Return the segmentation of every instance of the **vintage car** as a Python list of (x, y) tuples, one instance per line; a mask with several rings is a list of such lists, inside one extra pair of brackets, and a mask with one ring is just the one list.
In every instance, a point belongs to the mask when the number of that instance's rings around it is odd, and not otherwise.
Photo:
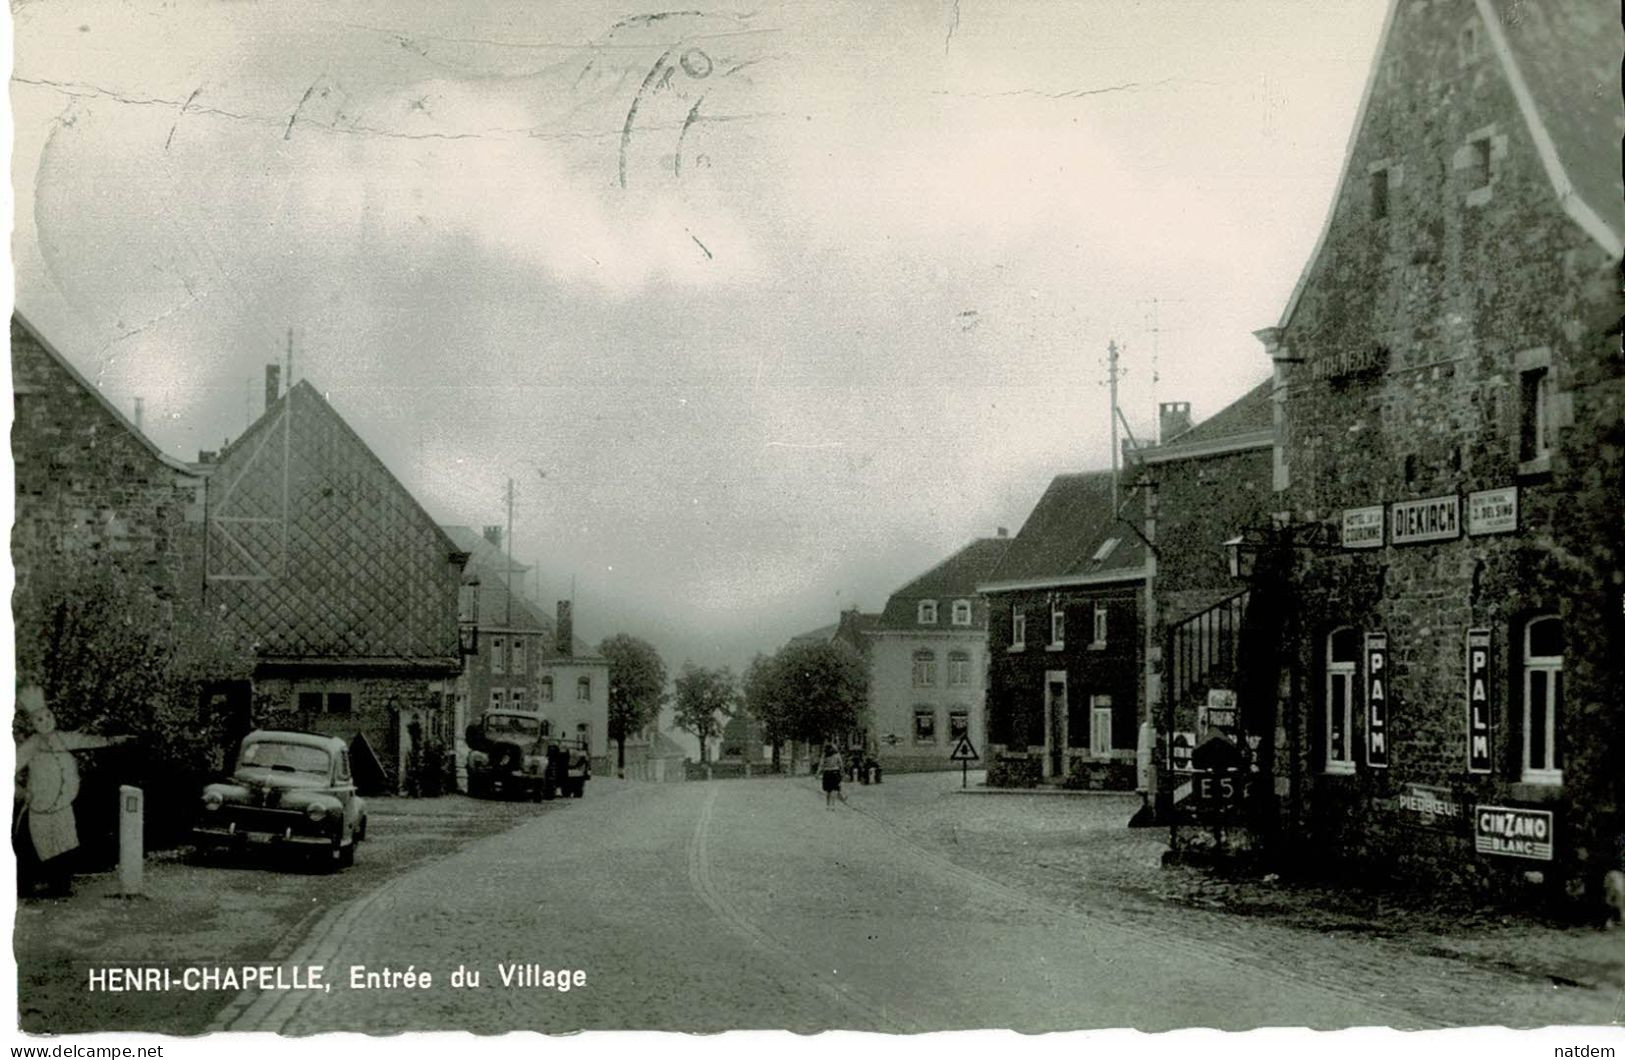
[(549, 720), (536, 713), (513, 710), (491, 710), (467, 728), (466, 737), (470, 749), (467, 761), (468, 793), (477, 797), (512, 796), (547, 800), (562, 794), (578, 798), (584, 794), (585, 784), (590, 775), (590, 761), (584, 740), (573, 740), (553, 736)]
[(345, 742), (334, 737), (302, 732), (261, 730), (244, 737), (231, 778), (205, 787), (194, 837), (200, 847), (267, 845), (306, 850), (332, 870), (353, 864), (355, 845), (367, 835), (366, 803), (357, 795)]

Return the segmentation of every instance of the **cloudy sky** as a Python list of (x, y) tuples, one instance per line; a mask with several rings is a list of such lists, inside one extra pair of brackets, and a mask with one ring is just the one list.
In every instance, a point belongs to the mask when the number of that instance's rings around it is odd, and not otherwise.
[(539, 562), (544, 599), (573, 591), (587, 637), (625, 630), (653, 639), (669, 660), (737, 665), (853, 605), (878, 609), (888, 592), (976, 536), (1018, 527), (1052, 474), (1109, 464), (1106, 342), (1125, 345), (1123, 403), (1137, 431), (1150, 428), (1156, 401), (1187, 400), (1204, 417), (1268, 374), (1252, 330), (1274, 323), (1320, 230), (1383, 13), (1381, 0), (939, 0), (887, 3), (720, 0), (694, 12), (627, 3), (259, 2), (14, 2), (15, 303), (121, 409), (143, 398), (147, 433), (184, 459), (239, 434), (261, 405), (263, 364), (283, 358), (292, 328), (295, 375), (317, 386), (437, 519), (476, 526), (504, 522), (503, 484), (514, 479), (516, 555)]

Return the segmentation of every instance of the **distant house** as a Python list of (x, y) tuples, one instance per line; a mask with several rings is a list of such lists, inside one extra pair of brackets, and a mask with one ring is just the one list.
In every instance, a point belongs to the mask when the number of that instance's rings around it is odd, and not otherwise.
[(278, 397), (274, 370), (268, 374), (266, 411), (246, 432), (206, 464), (205, 604), (219, 619), (255, 644), (254, 676), (257, 717), (351, 740), (359, 776), (386, 791), (404, 790), (436, 765), (423, 762), (424, 753), (450, 747), (453, 691), (462, 666), (458, 616), (463, 567), (468, 557), (440, 528), (313, 386), (303, 380)]
[(952, 768), (949, 756), (962, 736), (979, 750), (986, 745), (985, 698), (987, 675), (988, 605), (977, 593), (977, 585), (992, 573), (1012, 543), (1002, 535), (975, 540), (890, 595), (882, 612), (870, 615), (853, 610), (844, 613), (834, 638), (859, 650), (869, 669), (869, 695), (864, 730), (857, 735), (886, 771), (916, 771)]
[(979, 589), (988, 601), (987, 765), (990, 785), (1027, 786), (1048, 782), (1131, 789), (1145, 683), (1144, 663), (1146, 550), (1135, 528), (1141, 518), (1138, 510), (1118, 516), (1111, 471), (1057, 475)]

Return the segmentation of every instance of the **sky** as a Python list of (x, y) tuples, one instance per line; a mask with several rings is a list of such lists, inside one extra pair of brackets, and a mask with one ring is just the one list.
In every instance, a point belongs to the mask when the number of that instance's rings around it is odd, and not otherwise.
[(737, 667), (854, 606), (876, 611), (888, 594), (976, 537), (1018, 528), (1054, 474), (1110, 466), (1107, 342), (1123, 347), (1121, 401), (1136, 435), (1152, 434), (1157, 401), (1188, 400), (1200, 420), (1269, 374), (1253, 330), (1275, 324), (1322, 228), (1384, 12), (1381, 0), (951, 0), (895, 3), (726, 1), (697, 11), (597, 4), (128, 0), (12, 0), (15, 306), (127, 415), (140, 397), (146, 434), (183, 460), (238, 436), (263, 407), (263, 365), (291, 359), (438, 521), (475, 526), (505, 524), (504, 486), (514, 481), (514, 555), (539, 567), (534, 591), (546, 602), (574, 593), (578, 632), (590, 640), (623, 631), (652, 640), (674, 671), (685, 661)]

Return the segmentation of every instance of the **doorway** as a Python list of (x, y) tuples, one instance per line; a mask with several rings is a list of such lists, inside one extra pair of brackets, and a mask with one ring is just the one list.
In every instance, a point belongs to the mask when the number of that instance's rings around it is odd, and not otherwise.
[(1065, 671), (1050, 671), (1046, 673), (1045, 689), (1045, 744), (1044, 777), (1049, 778), (1063, 777), (1065, 773), (1065, 754), (1068, 719), (1067, 684)]

